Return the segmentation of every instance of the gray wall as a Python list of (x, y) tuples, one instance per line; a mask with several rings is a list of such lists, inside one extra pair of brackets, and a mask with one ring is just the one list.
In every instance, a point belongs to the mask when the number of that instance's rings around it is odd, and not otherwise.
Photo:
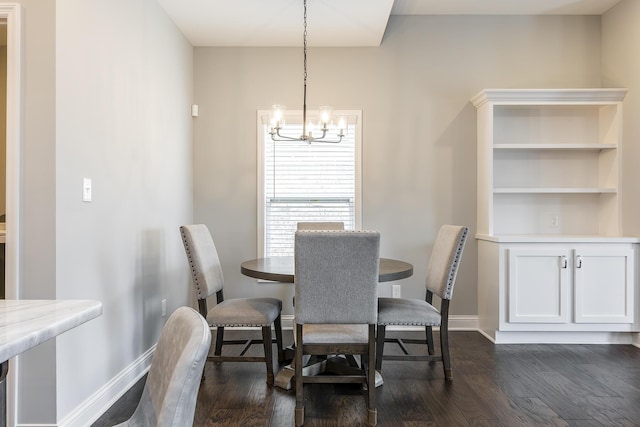
[[(600, 87), (600, 16), (489, 17), (392, 16), (380, 48), (310, 48), (308, 58), (308, 106), (331, 105), (337, 109), (363, 109), (363, 228), (376, 229), (382, 233), (381, 248), (382, 256), (407, 260), (415, 265), (415, 276), (402, 282), (402, 296), (423, 298), (426, 264), (438, 227), (444, 223), (467, 224), (475, 233), (476, 209), (476, 111), (468, 100), (483, 88)], [(200, 105), (200, 115), (194, 123), (194, 147), (195, 221), (207, 223), (215, 237), (227, 282), (234, 285), (224, 292), (230, 297), (270, 293), (283, 297), (285, 314), (292, 314), (291, 287), (284, 285), (263, 285), (240, 275), (239, 263), (256, 255), (256, 111), (277, 103), (296, 109), (302, 108), (302, 53), (300, 48), (195, 48), (195, 102)], [(451, 313), (460, 316), (477, 314), (477, 244), (471, 238), (464, 254)], [(389, 285), (382, 285), (380, 294), (390, 294)]]
[[(624, 109), (623, 136), (624, 140), (623, 163), (623, 214), (622, 219), (623, 229), (626, 234), (640, 236), (640, 171), (636, 165), (640, 157), (640, 96), (640, 55), (638, 55), (638, 42), (640, 38), (640, 2), (636, 0), (623, 0), (602, 17), (602, 72), (603, 84), (609, 86), (625, 87), (629, 89), (624, 102)], [(640, 346), (640, 334), (636, 334), (635, 341), (636, 345)]]
[[(24, 298), (99, 299), (103, 304), (103, 315), (25, 354), (20, 361), (18, 423), (55, 425), (128, 368), (155, 343), (166, 318), (161, 317), (160, 299), (166, 298), (168, 315), (180, 305), (191, 305), (194, 298), (186, 280), (189, 274), (177, 227), (193, 219), (191, 101), (193, 90), (193, 49), (155, 0), (80, 0), (23, 1), (25, 40), (24, 79), (25, 83), (22, 161), (22, 243), (20, 292)], [(93, 179), (93, 203), (81, 202), (83, 177)]]
[[(20, 213), (20, 256), (18, 292), (22, 299), (42, 299), (55, 298), (55, 147), (55, 2), (44, 2), (36, 0), (22, 0), (23, 26), (23, 51), (22, 68), (23, 88), (22, 97), (23, 113), (22, 117)], [(29, 411), (41, 421), (51, 421), (55, 419), (55, 381), (56, 373), (55, 342), (50, 341), (20, 356), (20, 369), (18, 373), (18, 422), (24, 421), (19, 414)]]
[(640, 2), (636, 0), (622, 0), (619, 4), (606, 13), (602, 19), (602, 67), (603, 85), (615, 87), (625, 87), (629, 89), (624, 102), (624, 115), (623, 188), (623, 228), (626, 234), (638, 236), (640, 232), (640, 171), (637, 166), (640, 155), (640, 102), (640, 56), (638, 52), (640, 37)]

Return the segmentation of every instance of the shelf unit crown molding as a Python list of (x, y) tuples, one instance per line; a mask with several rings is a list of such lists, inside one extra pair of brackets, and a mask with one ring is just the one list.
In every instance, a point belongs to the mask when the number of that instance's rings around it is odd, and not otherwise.
[(504, 103), (514, 105), (521, 104), (525, 105), (538, 104), (572, 104), (576, 103), (599, 104), (607, 104), (621, 102), (624, 98), (627, 92), (627, 88), (587, 88), (579, 89), (485, 89), (481, 91), (471, 99), (472, 104), (477, 108), (488, 102), (496, 104), (500, 104)]

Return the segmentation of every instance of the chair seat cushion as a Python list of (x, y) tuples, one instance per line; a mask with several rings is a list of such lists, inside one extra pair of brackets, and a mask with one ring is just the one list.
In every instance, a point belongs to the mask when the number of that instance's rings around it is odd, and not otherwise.
[(352, 324), (348, 325), (338, 324), (305, 324), (303, 327), (303, 343), (308, 344), (312, 343), (317, 344), (338, 343), (356, 343), (360, 344), (368, 342), (368, 325)]
[(235, 299), (228, 299), (216, 305), (208, 311), (207, 320), (210, 326), (215, 327), (254, 326), (259, 327), (270, 326), (280, 314), (282, 305), (281, 300), (273, 298), (239, 298)]
[(439, 326), (441, 323), (441, 314), (435, 307), (423, 300), (415, 299), (393, 298), (378, 298), (378, 325), (404, 325), (427, 326)]

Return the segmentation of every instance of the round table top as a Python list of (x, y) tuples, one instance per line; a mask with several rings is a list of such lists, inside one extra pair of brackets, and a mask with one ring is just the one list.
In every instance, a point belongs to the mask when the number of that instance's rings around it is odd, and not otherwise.
[[(260, 258), (246, 261), (241, 264), (241, 273), (249, 277), (266, 280), (289, 283), (294, 283), (294, 269), (295, 271), (294, 257), (290, 256), (276, 257)], [(412, 276), (413, 272), (413, 265), (403, 261), (385, 258), (380, 258), (379, 271), (379, 282), (383, 282), (399, 280)]]

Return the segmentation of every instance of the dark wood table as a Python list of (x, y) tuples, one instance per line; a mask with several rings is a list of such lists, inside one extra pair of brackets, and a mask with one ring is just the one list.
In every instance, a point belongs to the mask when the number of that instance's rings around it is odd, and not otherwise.
[[(281, 257), (274, 257), (260, 258), (246, 261), (241, 264), (241, 273), (249, 277), (266, 280), (288, 283), (294, 283), (294, 272), (295, 268), (294, 257), (290, 256), (285, 256)], [(394, 281), (410, 277), (413, 273), (413, 265), (403, 261), (385, 258), (380, 258), (379, 271), (379, 282)]]

